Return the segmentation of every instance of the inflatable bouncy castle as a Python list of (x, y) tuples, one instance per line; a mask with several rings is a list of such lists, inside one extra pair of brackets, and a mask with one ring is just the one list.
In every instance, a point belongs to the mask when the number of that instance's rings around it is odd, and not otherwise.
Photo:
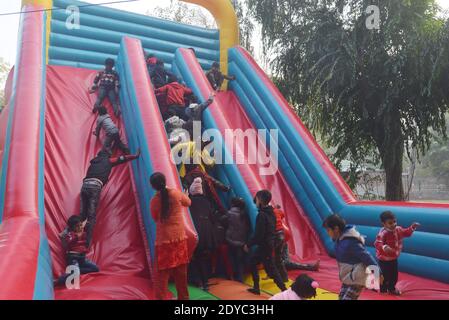
[[(145, 61), (144, 52), (154, 54), (204, 102), (213, 91), (204, 73), (218, 60), (224, 73), (236, 76), (236, 80), (227, 84), (227, 90), (220, 92), (205, 114), (204, 129), (216, 129), (214, 139), (222, 145), (221, 153), (226, 162), (215, 166), (214, 175), (231, 186), (233, 195), (238, 195), (246, 201), (253, 225), (257, 214), (253, 201), (254, 194), (261, 189), (271, 189), (274, 202), (283, 208), (291, 235), (288, 245), (291, 259), (299, 261), (321, 260), (321, 269), (312, 276), (321, 284), (318, 299), (336, 299), (340, 284), (336, 262), (333, 258), (333, 244), (322, 225), (324, 219), (332, 213), (338, 213), (365, 235), (368, 248), (374, 254), (373, 242), (380, 227), (379, 216), (382, 211), (393, 210), (402, 226), (419, 221), (421, 226), (412, 238), (406, 240), (399, 260), (401, 297), (388, 297), (367, 291), (361, 295), (363, 299), (449, 299), (449, 204), (369, 202), (358, 201), (343, 179), (277, 88), (244, 48), (239, 46), (238, 22), (230, 0), (183, 0), (202, 6), (211, 12), (219, 29), (211, 30), (72, 0), (23, 0), (16, 63), (8, 78), (6, 89), (7, 104), (0, 117), (1, 178), (0, 183), (0, 299), (154, 299), (154, 256), (155, 224), (151, 217), (149, 203), (154, 191), (150, 189), (149, 178), (154, 171), (164, 172), (171, 186), (181, 187), (177, 168), (170, 160), (171, 154), (164, 126)], [(101, 148), (92, 135), (96, 123), (91, 109), (97, 97), (89, 93), (89, 86), (107, 58), (114, 58), (121, 81), (120, 100), (122, 114), (119, 126), (133, 153), (140, 147), (143, 155), (136, 161), (115, 169), (102, 194), (90, 256), (99, 266), (102, 272), (82, 276), (79, 290), (53, 289), (53, 279), (65, 271), (65, 259), (59, 236), (70, 216), (78, 212), (80, 187), (90, 160)], [(262, 165), (248, 161), (233, 161), (232, 154), (244, 154), (248, 147), (243, 140), (225, 140), (226, 130), (266, 130), (257, 139), (257, 147), (270, 157), (266, 167), (274, 166), (278, 169), (267, 175), (261, 174)], [(226, 282), (207, 293), (196, 292), (197, 298), (224, 299), (246, 299), (244, 285)], [(190, 250), (194, 249), (198, 237), (187, 209), (185, 218)], [(66, 23), (77, 9), (79, 13), (79, 27)], [(271, 139), (270, 129), (277, 129), (277, 140)], [(263, 291), (274, 293), (273, 287), (267, 284)], [(298, 272), (290, 272), (290, 278), (294, 278)], [(224, 201), (230, 196), (222, 195)]]

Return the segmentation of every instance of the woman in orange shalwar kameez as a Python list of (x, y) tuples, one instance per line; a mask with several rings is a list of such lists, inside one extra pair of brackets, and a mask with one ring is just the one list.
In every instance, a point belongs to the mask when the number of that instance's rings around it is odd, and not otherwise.
[(192, 204), (188, 196), (180, 191), (171, 188), (167, 188), (165, 176), (161, 173), (156, 173), (151, 176), (150, 182), (152, 186), (157, 192), (151, 201), (150, 206), (151, 213), (156, 224), (156, 240), (155, 244), (156, 252), (156, 267), (157, 273), (156, 286), (156, 297), (159, 301), (167, 299), (168, 291), (168, 282), (171, 275), (174, 279), (178, 296), (178, 300), (189, 300), (187, 280), (187, 272), (189, 261), (187, 241), (187, 237), (184, 226), (183, 211), (183, 207), (188, 207)]

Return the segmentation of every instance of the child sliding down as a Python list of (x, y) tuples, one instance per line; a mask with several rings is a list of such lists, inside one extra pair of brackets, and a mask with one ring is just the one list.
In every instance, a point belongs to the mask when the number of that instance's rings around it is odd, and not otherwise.
[[(74, 215), (68, 219), (68, 228), (60, 235), (63, 246), (66, 251), (66, 259), (67, 265), (77, 266), (80, 270), (80, 274), (84, 274), (96, 272), (99, 272), (98, 267), (92, 262), (86, 259), (86, 254), (88, 251), (87, 238), (87, 234), (85, 230), (87, 220), (84, 221), (80, 216)], [(65, 285), (67, 278), (72, 274), (68, 273), (65, 273), (58, 278), (55, 282), (55, 286), (60, 286)]]

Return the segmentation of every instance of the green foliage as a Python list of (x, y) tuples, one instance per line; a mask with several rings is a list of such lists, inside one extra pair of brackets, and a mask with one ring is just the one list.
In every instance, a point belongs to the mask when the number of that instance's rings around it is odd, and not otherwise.
[[(449, 95), (449, 25), (445, 19), (438, 18), (440, 11), (433, 0), (246, 0), (257, 20), (261, 23), (265, 47), (275, 53), (271, 66), (282, 91), (297, 108), (300, 115), (312, 131), (319, 132), (327, 145), (335, 146), (334, 162), (338, 165), (341, 160), (348, 159), (357, 166), (369, 158), (382, 163), (386, 173), (386, 199), (400, 201), (403, 197), (401, 178), (404, 150), (409, 156), (412, 149), (417, 149), (421, 155), (428, 151), (433, 131), (444, 136), (446, 132), (445, 113), (448, 109)], [(369, 15), (364, 12), (372, 3), (380, 8), (380, 29), (369, 30), (365, 25)]]
[[(421, 171), (427, 171), (431, 176), (436, 177), (438, 181), (444, 184), (449, 187), (449, 150), (448, 139), (434, 134), (428, 154), (424, 157), (422, 163), (421, 167)], [(449, 127), (446, 132), (446, 137), (449, 133)], [(446, 116), (446, 120), (449, 118)]]
[(240, 45), (246, 49), (250, 54), (254, 54), (253, 36), (255, 28), (253, 21), (250, 16), (246, 4), (243, 0), (233, 0), (233, 2), (239, 23), (240, 41)]
[(171, 0), (170, 6), (166, 7), (157, 7), (151, 12), (147, 12), (147, 15), (155, 16), (160, 18), (177, 22), (206, 28), (211, 29), (216, 28), (216, 24), (213, 18), (206, 10), (199, 7), (188, 4), (182, 2), (176, 1)]
[(4, 59), (0, 57), (0, 108), (3, 108), (5, 102), (4, 89), (6, 82), (7, 78), (11, 68), (8, 63), (4, 61)]

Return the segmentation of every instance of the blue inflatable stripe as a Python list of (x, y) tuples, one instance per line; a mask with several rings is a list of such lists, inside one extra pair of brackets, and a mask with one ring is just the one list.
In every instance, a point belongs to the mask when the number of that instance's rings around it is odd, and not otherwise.
[(398, 207), (388, 206), (370, 206), (348, 205), (341, 211), (341, 215), (346, 219), (352, 223), (359, 225), (372, 226), (378, 226), (380, 220), (379, 216), (383, 211), (390, 210), (395, 214), (400, 224), (408, 226), (415, 222), (419, 222), (421, 226), (419, 230), (425, 232), (441, 234), (449, 234), (449, 211), (445, 209), (429, 208)]
[(149, 209), (150, 200), (154, 192), (149, 186), (149, 178), (153, 171), (148, 146), (151, 142), (147, 141), (143, 127), (142, 118), (138, 104), (137, 97), (128, 61), (128, 56), (125, 46), (122, 45), (117, 65), (117, 70), (122, 80), (122, 85), (120, 91), (120, 97), (123, 115), (123, 120), (125, 124), (128, 142), (131, 149), (135, 151), (140, 146), (142, 153), (140, 158), (132, 162), (132, 166), (138, 195), (142, 218), (144, 225), (146, 236), (150, 250), (152, 261), (154, 261), (154, 245), (156, 237), (156, 226), (150, 214), (150, 207)]
[[(258, 76), (255, 70), (249, 65), (241, 54), (236, 48), (230, 49), (230, 61), (235, 63), (242, 72), (247, 77), (255, 91), (260, 97), (265, 104), (259, 108), (265, 113), (270, 113), (277, 123), (277, 127), (284, 133), (292, 147), (296, 151), (298, 156), (302, 161), (307, 170), (320, 190), (322, 195), (326, 198), (333, 211), (339, 211), (345, 204), (342, 198), (329, 178), (324, 172), (322, 168), (304, 142), (302, 138), (289, 121), (278, 104), (274, 96), (272, 96), (265, 84)], [(238, 78), (235, 83), (240, 83)], [(233, 84), (231, 82), (231, 89)], [(282, 148), (285, 146), (279, 146)]]
[[(82, 50), (91, 51), (108, 54), (117, 55), (120, 48), (120, 43), (113, 43), (94, 39), (82, 38), (56, 33), (52, 33), (50, 40), (52, 44), (52, 47), (59, 47)], [(167, 42), (168, 41), (162, 41), (150, 39), (141, 40), (146, 52), (154, 54), (160, 59), (164, 61), (171, 61), (175, 52), (180, 46), (180, 45)], [(195, 50), (197, 56), (201, 59), (214, 61), (219, 59), (219, 55), (217, 51), (199, 48)], [(153, 49), (146, 49), (149, 48), (157, 48), (157, 50)]]
[(104, 69), (104, 64), (100, 65), (101, 64), (92, 64), (77, 62), (64, 60), (56, 59), (49, 59), (49, 62), (48, 60), (49, 65), (60, 66), (66, 66), (71, 67), (88, 69), (95, 70), (99, 70)]
[[(89, 64), (103, 65), (106, 58), (115, 58), (116, 55), (107, 54), (99, 52), (82, 50), (52, 46), (49, 49), (49, 60), (59, 60), (74, 61), (82, 63)], [(159, 53), (158, 55), (162, 60), (171, 62), (174, 57), (174, 54), (166, 53)], [(210, 68), (212, 63), (212, 62), (208, 60), (204, 60), (200, 59), (199, 61), (203, 68)]]
[(45, 227), (44, 189), (44, 174), (45, 136), (45, 112), (46, 106), (45, 101), (46, 95), (46, 69), (45, 65), (46, 59), (46, 32), (45, 27), (46, 25), (47, 15), (44, 11), (43, 16), (44, 17), (42, 35), (42, 53), (41, 58), (44, 65), (42, 72), (40, 107), (39, 140), (38, 182), (38, 205), (40, 229), (40, 234), (38, 256), (38, 260), (35, 281), (35, 285), (33, 297), (34, 300), (54, 300), (54, 291), (52, 274), (52, 263), (49, 244), (47, 238)]
[[(192, 45), (198, 47), (219, 50), (219, 41), (185, 34), (178, 32), (167, 31), (166, 29), (149, 27), (132, 23), (124, 22), (98, 16), (94, 16), (84, 13), (80, 13), (80, 25), (81, 29), (92, 30), (97, 30), (99, 29), (105, 32), (118, 33), (125, 35), (131, 35), (168, 41), (182, 45)], [(66, 20), (71, 16), (60, 10), (54, 12), (53, 16), (54, 22), (58, 22), (66, 25)], [(70, 35), (75, 29), (66, 28), (66, 30), (62, 33)]]
[(124, 11), (111, 8), (98, 6), (82, 7), (84, 5), (89, 4), (84, 2), (69, 0), (54, 0), (53, 3), (54, 7), (65, 9), (69, 6), (74, 5), (80, 7), (80, 12), (102, 17), (110, 18), (115, 20), (122, 21), (131, 22), (149, 27), (160, 28), (174, 32), (187, 34), (195, 36), (219, 40), (219, 32), (215, 29), (209, 29), (193, 26), (178, 23), (144, 15)]

